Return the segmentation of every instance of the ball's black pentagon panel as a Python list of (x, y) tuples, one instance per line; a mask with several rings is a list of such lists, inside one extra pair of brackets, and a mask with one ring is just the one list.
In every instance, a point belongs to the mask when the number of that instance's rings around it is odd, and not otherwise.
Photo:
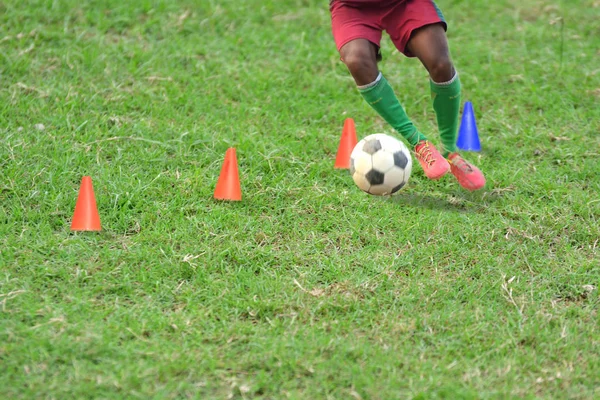
[(371, 169), (365, 176), (368, 182), (372, 185), (379, 185), (383, 183), (384, 181), (385, 175), (382, 173), (374, 169)]
[(349, 171), (351, 175), (354, 175), (355, 171), (354, 158), (351, 158), (350, 161), (350, 166)]
[(370, 139), (365, 142), (363, 146), (363, 151), (367, 153), (372, 155), (378, 151), (382, 149), (382, 147), (380, 141), (376, 139)]
[(398, 151), (393, 154), (394, 158), (394, 164), (398, 167), (404, 169), (408, 163), (408, 159), (405, 153), (401, 151)]

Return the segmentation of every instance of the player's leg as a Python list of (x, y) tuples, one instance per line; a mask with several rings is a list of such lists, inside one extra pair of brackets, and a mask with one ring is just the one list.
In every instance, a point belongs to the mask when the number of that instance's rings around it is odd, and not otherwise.
[[(378, 24), (378, 15), (372, 8), (366, 9), (351, 8), (338, 1), (334, 1), (331, 6), (332, 26), (333, 35), (342, 60), (346, 65), (354, 79), (363, 98), (398, 132), (414, 147), (419, 143), (426, 141), (426, 137), (418, 131), (405, 112), (389, 83), (381, 73), (377, 66), (379, 46), (379, 42), (381, 38), (381, 28)], [(426, 175), (432, 179), (437, 179), (446, 173), (449, 169), (447, 163), (445, 168), (436, 168), (435, 162), (429, 161), (424, 167)]]
[(377, 57), (378, 47), (368, 40), (360, 38), (349, 41), (340, 48), (341, 59), (346, 65), (354, 79), (362, 96), (380, 115), (413, 146), (425, 138), (416, 128), (407, 115), (388, 82), (377, 67)]
[[(461, 186), (469, 190), (475, 190), (485, 186), (485, 179), (480, 171), (460, 157), (456, 151), (456, 143), (459, 114), (461, 88), (460, 81), (451, 61), (447, 38), (445, 33), (446, 25), (443, 15), (432, 0), (411, 0), (403, 2), (392, 11), (383, 22), (392, 40), (398, 49), (409, 57), (418, 57), (430, 74), (433, 105), (435, 111), (443, 147), (444, 156), (450, 161), (451, 172), (456, 176)], [(420, 162), (422, 158), (417, 150), (417, 155)]]
[(366, 86), (375, 81), (379, 74), (377, 63), (378, 46), (366, 39), (358, 38), (350, 41), (343, 45), (339, 51), (341, 59), (347, 67), (358, 87)]
[(461, 87), (459, 78), (451, 60), (444, 26), (440, 22), (421, 27), (413, 31), (406, 47), (409, 52), (420, 60), (429, 73), (430, 77), (430, 85), (434, 108), (443, 148), (443, 155), (447, 157), (451, 153), (456, 151), (456, 144), (459, 113), (461, 98)]
[(433, 107), (435, 111), (441, 139), (443, 146), (443, 155), (449, 160), (452, 174), (456, 177), (460, 185), (469, 190), (476, 190), (482, 188), (485, 184), (485, 178), (481, 171), (458, 154), (456, 145), (461, 97), (461, 87), (459, 78), (451, 60), (444, 25), (440, 24), (431, 24), (415, 30), (407, 44), (407, 49), (419, 59), (430, 74), (430, 84), (433, 101)]
[[(424, 0), (408, 0), (400, 2), (389, 2), (386, 10), (381, 20), (381, 25), (388, 34), (399, 51), (410, 57), (415, 57), (410, 52), (407, 47), (411, 35), (414, 30), (425, 25), (441, 21), (440, 17), (435, 13), (422, 13), (414, 4)], [(415, 149), (416, 157), (423, 169), (428, 177), (434, 176), (438, 178), (442, 176), (450, 170), (450, 165), (431, 142), (421, 137), (417, 143), (411, 143)]]

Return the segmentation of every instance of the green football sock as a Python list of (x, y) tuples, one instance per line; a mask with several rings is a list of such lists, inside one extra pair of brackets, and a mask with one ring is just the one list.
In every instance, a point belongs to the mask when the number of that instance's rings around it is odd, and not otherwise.
[(456, 144), (459, 113), (461, 98), (461, 86), (458, 74), (457, 73), (451, 81), (443, 83), (437, 83), (430, 81), (431, 92), (433, 101), (433, 107), (436, 114), (437, 122), (440, 134), (441, 141), (443, 145), (443, 156), (446, 157), (451, 153), (457, 150)]
[(421, 132), (420, 133), (408, 117), (406, 113), (393, 91), (387, 80), (380, 73), (376, 81), (367, 85), (358, 87), (359, 91), (363, 97), (373, 109), (398, 132), (414, 147), (419, 141), (427, 139)]

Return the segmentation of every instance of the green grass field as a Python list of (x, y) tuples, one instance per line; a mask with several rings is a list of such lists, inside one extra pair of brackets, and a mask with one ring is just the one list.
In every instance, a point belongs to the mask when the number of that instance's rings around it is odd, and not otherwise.
[[(0, 399), (138, 398), (251, 399), (589, 399), (600, 398), (600, 3), (596, 0), (438, 0), (448, 22), (451, 51), (463, 83), (463, 100), (474, 104), (483, 151), (465, 154), (485, 172), (488, 183), (483, 191), (469, 194), (450, 176), (432, 183), (416, 165), (408, 186), (392, 198), (371, 197), (359, 191), (346, 171), (332, 168), (345, 117), (354, 117), (359, 137), (391, 130), (361, 98), (332, 41), (327, 0), (84, 1), (0, 0)], [(402, 57), (385, 38), (381, 67), (417, 126), (439, 144), (426, 73), (417, 60)], [(72, 233), (69, 226), (83, 175), (92, 177), (104, 231)], [(228, 147), (237, 149), (243, 196), (242, 202), (217, 202), (211, 197)]]

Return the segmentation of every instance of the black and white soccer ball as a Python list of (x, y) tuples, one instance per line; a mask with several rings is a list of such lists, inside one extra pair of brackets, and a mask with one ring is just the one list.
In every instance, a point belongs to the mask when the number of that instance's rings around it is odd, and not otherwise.
[(392, 195), (404, 187), (408, 181), (412, 170), (412, 156), (404, 143), (394, 137), (384, 134), (372, 134), (359, 141), (352, 151), (350, 159), (350, 173), (357, 186), (362, 190), (373, 195)]

